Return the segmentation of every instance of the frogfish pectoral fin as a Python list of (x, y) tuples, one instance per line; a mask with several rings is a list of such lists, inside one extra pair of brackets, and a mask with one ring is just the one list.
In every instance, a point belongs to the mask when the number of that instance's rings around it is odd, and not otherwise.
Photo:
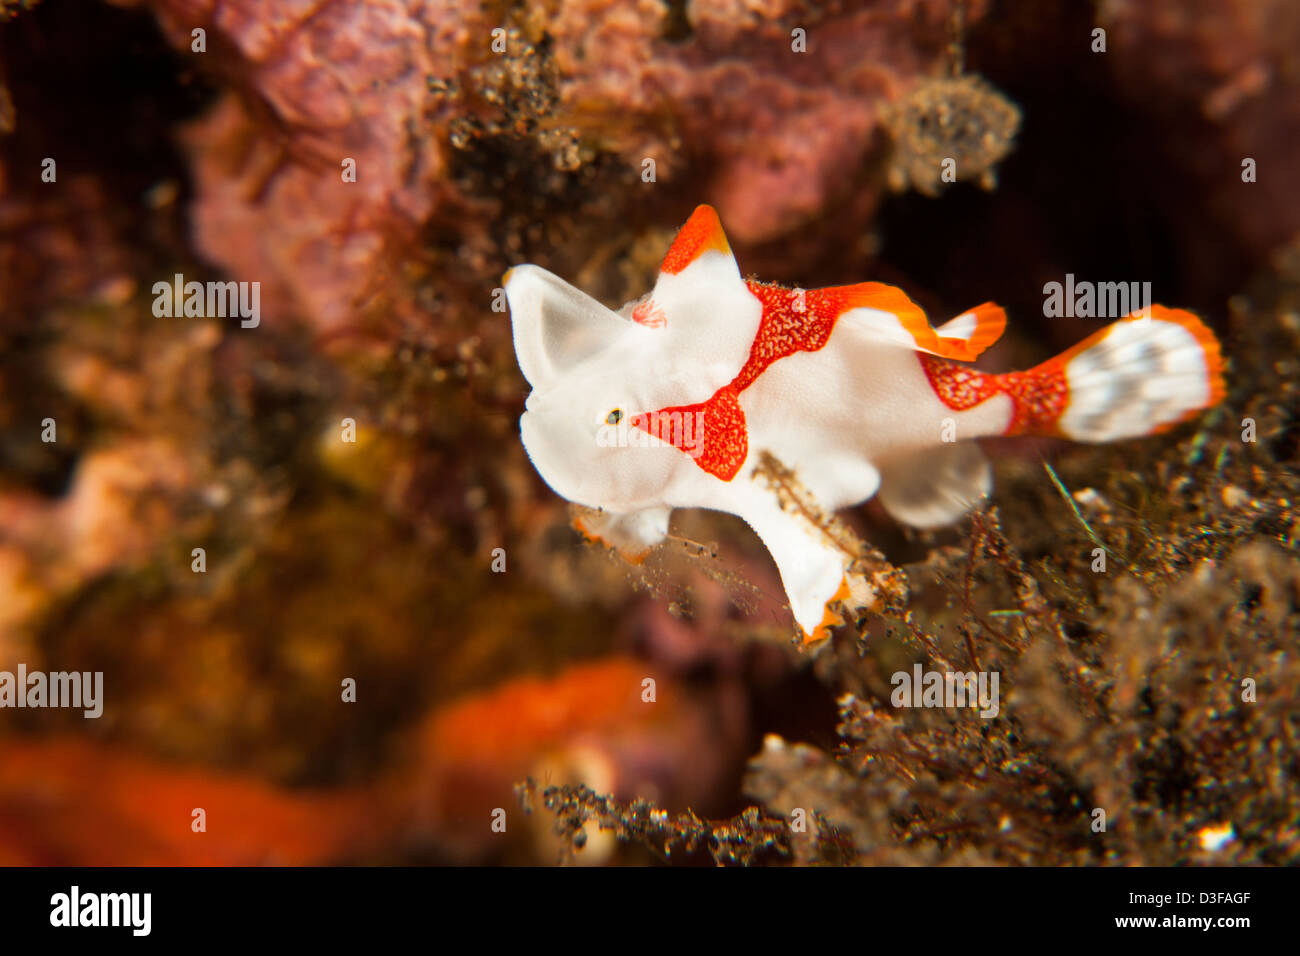
[(889, 514), (898, 521), (917, 528), (932, 528), (952, 523), (983, 501), (992, 490), (991, 468), (983, 452), (974, 440), (964, 440), (904, 454), (880, 464), (881, 482), (878, 499)]
[(793, 615), (807, 645), (830, 635), (828, 630), (839, 618), (829, 610), (832, 602), (848, 595), (846, 576), (850, 558), (813, 525), (794, 512), (783, 510), (774, 495), (769, 502), (755, 503), (740, 514), (758, 535), (775, 561)]

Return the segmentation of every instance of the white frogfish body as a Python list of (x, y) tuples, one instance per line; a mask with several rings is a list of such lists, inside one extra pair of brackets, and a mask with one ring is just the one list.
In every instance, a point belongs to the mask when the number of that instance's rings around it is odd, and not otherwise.
[(743, 279), (712, 207), (700, 206), (677, 235), (650, 296), (614, 312), (539, 266), (520, 266), (507, 273), (505, 284), (519, 366), (533, 389), (520, 422), (522, 440), (537, 471), (560, 496), (604, 513), (582, 529), (636, 560), (666, 537), (673, 508), (706, 508), (738, 514), (756, 531), (775, 560), (794, 616), (807, 642), (825, 635), (831, 603), (844, 589), (848, 556), (786, 508), (756, 471), (763, 451), (793, 470), (808, 493), (829, 513), (876, 496), (896, 520), (923, 529), (953, 522), (991, 492), (991, 470), (976, 440), (987, 436), (1052, 435), (1087, 442), (1113, 441), (1160, 431), (1218, 402), (1224, 394), (1219, 343), (1196, 315), (1160, 306), (1128, 316), (1030, 371), (987, 375), (967, 365), (1001, 336), (1005, 326), (1004, 310), (987, 302), (935, 329), (902, 290), (876, 282), (804, 291)]

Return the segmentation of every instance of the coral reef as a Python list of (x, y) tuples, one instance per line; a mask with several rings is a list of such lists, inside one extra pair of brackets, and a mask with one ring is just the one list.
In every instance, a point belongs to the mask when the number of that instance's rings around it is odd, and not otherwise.
[[(814, 217), (831, 199), (847, 194), (872, 154), (884, 149), (889, 105), (946, 65), (956, 5), (944, 0), (882, 4), (858, 11), (785, 3), (764, 7), (690, 3), (682, 20), (667, 3), (625, 4), (608, 0), (508, 8), (501, 20), (493, 7), (471, 1), (309, 6), (156, 1), (148, 3), (177, 49), (229, 88), (183, 137), (196, 190), (192, 212), (197, 252), (233, 276), (259, 278), (273, 322), (305, 321), (325, 338), (369, 329), (447, 341), (449, 331), (470, 329), (465, 296), (480, 310), (498, 274), (524, 250), (514, 243), (553, 248), (567, 231), (558, 226), (537, 235), (539, 199), (563, 200), (608, 223), (642, 202), (630, 188), (653, 162), (653, 181), (676, 181), (710, 165), (713, 195), (737, 240), (769, 240)], [(1000, 145), (963, 144), (974, 174), (990, 168), (1006, 147), (1007, 114), (986, 124)], [(463, 275), (468, 289), (429, 288), (432, 275)], [(870, 193), (858, 193), (854, 215), (862, 223), (871, 214)], [(905, 166), (923, 185), (929, 153)], [(207, 31), (205, 50), (193, 52), (195, 29)], [(914, 122), (905, 124), (904, 153), (916, 139)], [(976, 2), (967, 15), (977, 21), (984, 5)]]

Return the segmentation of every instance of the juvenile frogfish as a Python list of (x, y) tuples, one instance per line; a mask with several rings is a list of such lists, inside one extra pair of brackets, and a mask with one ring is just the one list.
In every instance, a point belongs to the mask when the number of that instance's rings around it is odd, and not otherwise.
[(1224, 394), (1220, 348), (1212, 332), (1190, 312), (1157, 306), (1131, 314), (1031, 370), (990, 375), (969, 366), (1005, 330), (1005, 311), (991, 302), (980, 305), (934, 329), (918, 306), (900, 289), (876, 281), (807, 291), (743, 279), (714, 209), (702, 204), (682, 228), (664, 258), (653, 292), (616, 312), (535, 264), (515, 267), (504, 278), (518, 363), (532, 389), (520, 422), (522, 442), (534, 466), (555, 493), (599, 512), (581, 529), (636, 561), (666, 537), (673, 508), (705, 508), (737, 514), (756, 531), (777, 565), (794, 619), (808, 643), (826, 635), (830, 603), (845, 593), (850, 558), (779, 499), (757, 471), (766, 451), (786, 466), (827, 513), (877, 497), (894, 520), (926, 529), (953, 522), (991, 493), (991, 468), (976, 440), (988, 436), (1044, 435), (1097, 443), (1153, 434), (1219, 402)]

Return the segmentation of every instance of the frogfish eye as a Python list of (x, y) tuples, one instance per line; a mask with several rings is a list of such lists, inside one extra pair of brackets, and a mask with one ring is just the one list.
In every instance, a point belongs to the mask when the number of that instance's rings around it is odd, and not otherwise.
[(606, 424), (611, 425), (618, 425), (623, 418), (623, 410), (616, 408), (609, 412), (606, 418)]

